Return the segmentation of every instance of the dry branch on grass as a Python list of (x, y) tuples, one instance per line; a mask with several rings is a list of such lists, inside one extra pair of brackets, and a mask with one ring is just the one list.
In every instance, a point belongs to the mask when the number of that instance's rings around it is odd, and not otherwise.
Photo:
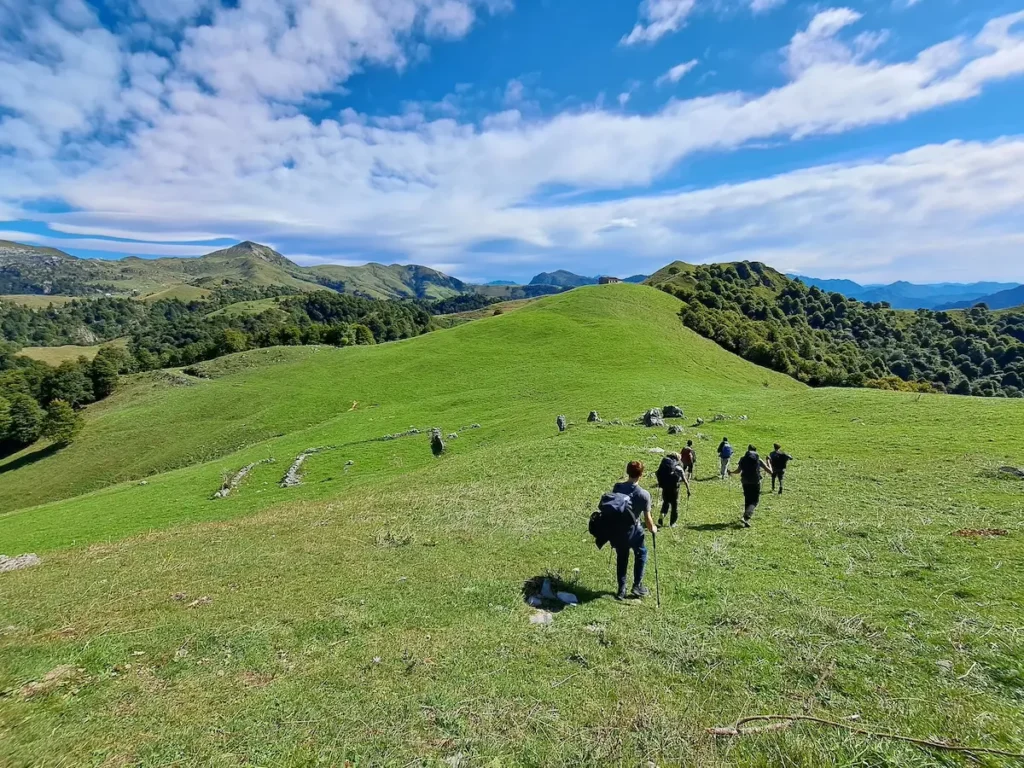
[[(852, 733), (872, 738), (897, 741), (912, 744), (923, 748), (971, 754), (985, 754), (1024, 760), (1024, 753), (1017, 753), (984, 747), (951, 745), (946, 743), (883, 732), (872, 731), (858, 727), (847, 722), (837, 722), (815, 717), (802, 715), (756, 715), (740, 719), (733, 727), (708, 728), (708, 734), (718, 737), (734, 737), (783, 730), (799, 722), (806, 722), (845, 730)], [(770, 725), (744, 729), (745, 725), (753, 722), (766, 722)]]

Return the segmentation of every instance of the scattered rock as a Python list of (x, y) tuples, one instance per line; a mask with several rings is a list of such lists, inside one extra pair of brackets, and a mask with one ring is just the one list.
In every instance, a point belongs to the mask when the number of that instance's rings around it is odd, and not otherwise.
[(569, 592), (559, 591), (556, 596), (558, 600), (567, 605), (578, 605), (579, 603), (577, 596)]
[(600, 423), (601, 420), (597, 411), (590, 411), (587, 421), (590, 423)]
[(36, 696), (49, 694), (68, 686), (82, 681), (85, 673), (84, 669), (68, 665), (61, 665), (52, 670), (41, 680), (28, 683), (19, 690), (21, 696), (26, 699)]
[(279, 485), (284, 488), (295, 487), (302, 484), (302, 475), (301, 470), (302, 466), (308, 457), (312, 455), (333, 449), (333, 446), (328, 446), (308, 449), (297, 456)]
[(941, 660), (936, 662), (936, 666), (942, 671), (946, 673), (952, 673), (954, 666), (953, 662), (948, 660)]
[(684, 413), (682, 409), (673, 405), (668, 405), (663, 407), (663, 418), (684, 418)]
[(559, 415), (556, 419), (556, 424), (559, 432), (564, 432), (567, 428), (567, 421), (565, 415)]
[(668, 429), (668, 434), (672, 435), (681, 434), (684, 432), (683, 428), (678, 425), (671, 425)]
[(187, 594), (183, 592), (179, 592), (172, 595), (171, 599), (177, 602), (181, 602), (187, 599)]
[(705, 422), (703, 418), (697, 417), (696, 421), (694, 426), (698, 427), (704, 425)]
[(29, 553), (14, 557), (8, 557), (4, 555), (0, 555), (0, 573), (24, 569), (41, 564), (41, 559), (35, 554)]
[(550, 625), (553, 621), (554, 617), (552, 613), (548, 611), (537, 609), (531, 615), (529, 620), (532, 625)]
[(148, 481), (143, 480), (138, 483), (139, 486), (146, 486), (148, 485)]
[(212, 603), (212, 598), (207, 596), (203, 596), (193, 601), (186, 606), (187, 608), (191, 609), (208, 605)]
[(353, 466), (355, 462), (352, 460), (347, 460), (345, 464), (346, 467)]
[(642, 422), (645, 427), (664, 427), (665, 425), (660, 409), (652, 408), (645, 412), (642, 418)]
[(251, 463), (242, 468), (229, 479), (225, 480), (221, 487), (213, 496), (214, 499), (225, 498), (239, 486), (251, 472), (254, 468), (262, 464), (269, 463), (274, 463), (275, 458), (268, 458), (260, 461)]
[(1006, 536), (1008, 535), (1008, 531), (1004, 529), (960, 529), (962, 530), (955, 531), (953, 535), (963, 537), (995, 537)]
[(740, 416), (740, 418), (741, 421), (746, 421), (748, 420), (748, 416), (744, 415)]
[(709, 439), (707, 435), (703, 433), (698, 432), (697, 434), (697, 438), (702, 441), (706, 441)]
[(727, 416), (723, 414), (716, 414), (712, 420), (713, 423), (723, 422), (727, 420)]
[(1009, 466), (1005, 466), (1000, 468), (1001, 473), (1009, 474), (1018, 478), (1024, 479), (1024, 470)]
[(655, 448), (648, 449), (647, 452), (651, 454), (664, 454), (665, 450), (664, 449), (655, 447)]
[(480, 429), (481, 427), (481, 425), (477, 423), (475, 423), (470, 426), (471, 429)]
[(437, 457), (441, 456), (446, 450), (446, 446), (441, 437), (441, 429), (436, 427), (431, 429), (430, 434), (430, 439), (431, 449), (434, 456)]
[(458, 439), (458, 434), (456, 433), (450, 433), (447, 437), (448, 440), (451, 440)]

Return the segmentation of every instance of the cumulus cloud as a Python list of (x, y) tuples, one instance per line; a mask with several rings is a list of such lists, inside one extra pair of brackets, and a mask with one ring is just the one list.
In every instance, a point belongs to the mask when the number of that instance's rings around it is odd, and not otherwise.
[[(151, 239), (150, 252), (168, 253), (195, 234), (297, 243), (303, 253), (352, 260), (370, 251), (430, 264), (460, 264), (461, 274), (479, 274), (482, 266), (542, 258), (608, 258), (609, 263), (588, 272), (613, 272), (623, 253), (636, 254), (638, 272), (685, 251), (701, 258), (762, 257), (785, 268), (814, 270), (817, 258), (869, 272), (933, 246), (936, 255), (969, 248), (1007, 265), (1024, 195), (1020, 141), (944, 145), (864, 165), (818, 169), (743, 185), (654, 197), (636, 193), (694, 153), (732, 150), (767, 140), (790, 140), (899, 121), (934, 108), (971, 99), (992, 83), (1024, 74), (1024, 13), (992, 19), (978, 35), (945, 41), (898, 62), (872, 58), (879, 32), (848, 28), (862, 19), (849, 8), (822, 10), (784, 49), (786, 83), (763, 93), (730, 92), (669, 102), (657, 111), (637, 115), (593, 105), (544, 117), (509, 105), (504, 111), (467, 122), (458, 109), (411, 103), (399, 114), (371, 117), (348, 109), (333, 118), (312, 119), (300, 109), (308, 99), (340, 91), (351, 74), (372, 63), (402, 68), (420, 41), (450, 37), (467, 28), (449, 0), (296, 0), (291, 14), (270, 0), (241, 0), (235, 8), (218, 7), (207, 26), (182, 25), (178, 50), (143, 53), (82, 15), (65, 21), (54, 12), (26, 18), (24, 38), (0, 43), (0, 145), (9, 152), (0, 166), (0, 209), (21, 210), (34, 201), (58, 199), (75, 211), (42, 217), (97, 244), (101, 232)], [(641, 8), (643, 36), (684, 22), (665, 9), (686, 4), (647, 2)], [(573, 202), (594, 191), (619, 199), (593, 206)], [(493, 7), (466, 2), (460, 6), (475, 15)], [(128, 252), (147, 253), (129, 242)]]
[(689, 61), (681, 63), (671, 68), (656, 80), (656, 85), (661, 86), (667, 83), (677, 83), (688, 73), (698, 65), (698, 61), (694, 59)]
[(684, 26), (687, 18), (696, 6), (696, 0), (643, 0), (640, 7), (640, 19), (630, 33), (622, 38), (621, 43), (625, 45), (633, 45), (641, 43), (654, 43), (666, 35), (676, 32)]

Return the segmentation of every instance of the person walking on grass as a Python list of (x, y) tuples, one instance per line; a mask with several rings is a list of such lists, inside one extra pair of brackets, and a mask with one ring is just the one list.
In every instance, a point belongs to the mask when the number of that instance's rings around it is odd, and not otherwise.
[(738, 463), (736, 470), (731, 471), (730, 475), (740, 474), (743, 489), (745, 509), (741, 522), (744, 528), (750, 528), (750, 521), (759, 505), (761, 490), (762, 471), (772, 475), (771, 465), (763, 461), (759, 456), (755, 446), (749, 445), (747, 451)]
[(793, 460), (792, 456), (782, 450), (780, 444), (776, 443), (773, 451), (769, 456), (769, 461), (772, 468), (772, 491), (775, 492), (776, 480), (778, 483), (778, 494), (782, 496), (783, 492), (784, 477), (789, 462)]
[(691, 495), (690, 486), (678, 454), (671, 453), (666, 455), (656, 473), (657, 480), (662, 493), (662, 504), (658, 526), (662, 526), (667, 513), (671, 510), (670, 527), (674, 528), (678, 520), (678, 508), (680, 484), (685, 485), (688, 499)]
[(729, 473), (729, 467), (733, 453), (733, 449), (726, 436), (722, 441), (718, 448), (718, 455), (721, 461), (720, 476), (722, 480), (726, 479)]
[(683, 448), (680, 454), (680, 462), (685, 473), (690, 481), (693, 479), (697, 457), (692, 440), (688, 440), (685, 448)]
[(656, 536), (657, 529), (652, 516), (652, 502), (650, 493), (638, 485), (645, 469), (642, 461), (631, 461), (626, 468), (627, 480), (616, 484), (613, 488), (613, 493), (626, 495), (630, 498), (632, 506), (633, 524), (626, 530), (616, 536), (611, 542), (617, 556), (618, 600), (625, 600), (627, 596), (627, 575), (630, 551), (634, 553), (634, 571), (632, 595), (635, 599), (649, 596), (649, 590), (642, 585), (648, 554), (645, 544), (645, 528)]

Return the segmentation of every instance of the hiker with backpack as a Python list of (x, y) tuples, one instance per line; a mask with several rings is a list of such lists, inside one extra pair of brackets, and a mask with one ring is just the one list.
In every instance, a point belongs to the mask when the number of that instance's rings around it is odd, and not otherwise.
[(680, 462), (685, 474), (689, 480), (693, 479), (697, 457), (692, 440), (688, 440), (686, 446), (680, 453)]
[(718, 455), (721, 461), (720, 476), (722, 480), (726, 479), (728, 474), (730, 474), (729, 469), (730, 464), (733, 453), (733, 449), (726, 436), (722, 441), (718, 448)]
[(670, 527), (674, 528), (678, 520), (678, 508), (680, 484), (685, 485), (688, 499), (692, 494), (689, 483), (679, 455), (671, 452), (664, 457), (656, 473), (659, 487), (662, 493), (662, 503), (658, 526), (662, 526), (667, 513), (671, 510)]
[(773, 451), (769, 456), (769, 461), (772, 468), (772, 491), (775, 492), (776, 481), (778, 481), (778, 494), (782, 496), (785, 472), (789, 462), (793, 460), (792, 456), (782, 450), (780, 444), (776, 443)]
[(644, 527), (655, 536), (657, 531), (651, 512), (652, 502), (650, 493), (639, 486), (639, 482), (644, 472), (644, 464), (640, 461), (631, 461), (626, 468), (627, 480), (616, 484), (610, 493), (604, 495), (590, 521), (590, 530), (599, 549), (609, 542), (616, 551), (618, 588), (616, 597), (619, 601), (627, 598), (627, 575), (630, 551), (634, 553), (634, 572), (632, 596), (640, 599), (649, 595), (649, 590), (642, 585), (647, 559)]
[(746, 528), (750, 528), (750, 521), (756, 510), (760, 500), (762, 471), (772, 475), (771, 465), (762, 460), (759, 456), (755, 446), (749, 445), (747, 451), (738, 463), (737, 469), (730, 472), (730, 475), (740, 474), (743, 489), (745, 508), (741, 523)]

